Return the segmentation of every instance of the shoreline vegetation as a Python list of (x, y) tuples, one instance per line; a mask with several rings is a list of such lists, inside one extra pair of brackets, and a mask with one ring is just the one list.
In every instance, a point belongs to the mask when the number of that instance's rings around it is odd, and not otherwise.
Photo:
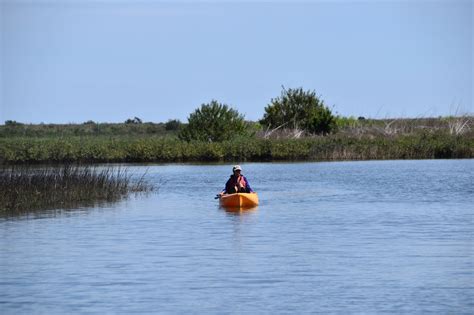
[(22, 214), (38, 210), (75, 208), (119, 201), (134, 193), (143, 193), (150, 192), (155, 188), (145, 181), (143, 176), (137, 179), (133, 179), (126, 169), (108, 166), (104, 168), (66, 164), (64, 165), (41, 168), (36, 168), (25, 166), (18, 166), (0, 167), (0, 216), (6, 216)]
[(23, 164), (64, 163), (190, 162), (263, 161), (317, 161), (393, 159), (429, 159), (474, 158), (474, 133), (472, 129), (473, 116), (408, 119), (387, 119), (379, 120), (359, 118), (336, 118), (337, 130), (326, 135), (310, 135), (297, 128), (289, 129), (265, 129), (257, 122), (246, 122), (248, 134), (224, 141), (184, 141), (179, 138), (179, 131), (187, 125), (175, 120), (164, 123), (143, 123), (138, 118), (119, 124), (87, 122), (83, 124), (72, 124), (62, 125), (50, 124), (28, 125), (10, 121), (0, 127), (0, 164), (6, 165)]

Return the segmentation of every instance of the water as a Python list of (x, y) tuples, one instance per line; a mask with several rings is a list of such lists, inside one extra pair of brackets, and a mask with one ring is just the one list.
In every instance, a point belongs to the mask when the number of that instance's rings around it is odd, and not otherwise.
[(232, 212), (219, 208), (214, 196), (223, 187), (232, 165), (181, 165), (133, 166), (138, 173), (148, 169), (149, 179), (161, 186), (158, 194), (137, 197), (112, 205), (66, 211), (47, 211), (25, 217), (0, 219), (0, 313), (130, 313), (134, 312), (171, 313), (344, 313), (435, 313), (468, 314), (474, 311), (474, 255), (473, 196), (474, 160), (432, 160), (428, 161), (392, 161), (313, 163), (251, 163), (242, 165), (251, 185), (259, 192), (261, 206), (250, 211)]

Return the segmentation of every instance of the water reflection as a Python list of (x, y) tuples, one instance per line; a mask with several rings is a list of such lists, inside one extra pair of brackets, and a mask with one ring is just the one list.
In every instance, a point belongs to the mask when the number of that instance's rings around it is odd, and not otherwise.
[(113, 209), (116, 204), (121, 201), (127, 200), (127, 198), (122, 198), (118, 200), (108, 201), (87, 201), (71, 202), (60, 205), (47, 207), (43, 209), (34, 209), (10, 210), (0, 211), (0, 219), (8, 220), (19, 219), (37, 219), (59, 217), (77, 215), (84, 215), (94, 211), (101, 211)]
[(82, 203), (84, 204), (79, 204), (64, 206), (61, 208), (52, 206), (48, 208), (42, 209), (34, 209), (12, 210), (0, 211), (0, 220), (28, 219), (36, 219), (57, 217), (61, 216), (70, 215), (75, 212), (78, 213), (87, 213), (91, 211), (96, 207), (99, 209), (103, 208), (104, 204), (96, 205), (93, 203)]
[(253, 213), (257, 211), (258, 210), (258, 206), (248, 207), (227, 207), (219, 206), (219, 208), (227, 213), (227, 214), (232, 215), (240, 216), (241, 215), (248, 215)]

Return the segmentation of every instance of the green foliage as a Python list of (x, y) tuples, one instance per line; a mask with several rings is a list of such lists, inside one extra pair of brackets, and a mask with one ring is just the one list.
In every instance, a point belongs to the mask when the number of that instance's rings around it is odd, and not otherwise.
[(231, 108), (227, 105), (223, 104), (213, 100), (208, 104), (203, 104), (191, 114), (188, 119), (188, 124), (179, 132), (179, 138), (186, 141), (194, 141), (219, 142), (232, 139), (246, 134), (246, 125), (243, 116), (239, 114), (237, 110)]
[(324, 105), (324, 102), (317, 97), (315, 91), (304, 91), (302, 88), (286, 90), (283, 86), (281, 96), (271, 100), (271, 102), (265, 109), (264, 117), (259, 121), (264, 125), (271, 128), (276, 128), (280, 126), (287, 128), (301, 129), (313, 134), (327, 134), (334, 130), (336, 126), (335, 119), (330, 109)]

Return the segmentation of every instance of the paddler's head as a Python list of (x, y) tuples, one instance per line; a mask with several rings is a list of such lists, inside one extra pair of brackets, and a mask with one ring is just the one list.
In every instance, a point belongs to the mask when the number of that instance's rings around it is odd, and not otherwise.
[(239, 166), (241, 165), (236, 165), (233, 167), (233, 171), (234, 175), (240, 175), (240, 174), (242, 170), (243, 169)]

